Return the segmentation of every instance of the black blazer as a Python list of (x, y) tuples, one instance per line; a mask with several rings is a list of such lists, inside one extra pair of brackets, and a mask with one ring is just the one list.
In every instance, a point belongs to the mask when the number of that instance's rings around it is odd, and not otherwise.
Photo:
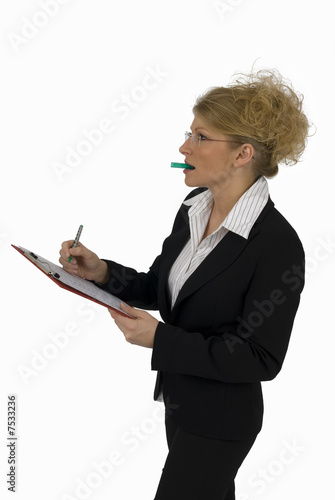
[[(263, 407), (261, 381), (271, 380), (277, 375), (282, 366), (304, 283), (304, 251), (296, 232), (277, 210), (270, 198), (255, 223), (247, 239), (232, 232), (228, 233), (206, 258), (183, 285), (172, 310), (167, 282), (170, 269), (190, 235), (188, 213), (190, 207), (182, 205), (177, 214), (171, 234), (163, 243), (162, 251), (146, 274), (107, 260), (111, 277), (104, 288), (135, 307), (158, 310), (164, 322), (158, 322), (152, 354), (152, 369), (158, 371), (154, 396), (156, 400), (162, 386), (167, 413), (179, 426), (191, 432), (209, 437), (237, 440), (257, 434), (262, 427)], [(195, 196), (206, 188), (199, 188), (192, 191), (187, 198)]]

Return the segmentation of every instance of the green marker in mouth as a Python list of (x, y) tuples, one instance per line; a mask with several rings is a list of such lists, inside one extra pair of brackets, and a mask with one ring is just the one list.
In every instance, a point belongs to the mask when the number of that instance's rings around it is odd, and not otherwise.
[(172, 168), (177, 168), (190, 169), (194, 169), (194, 167), (185, 163), (178, 163), (172, 162), (171, 165)]

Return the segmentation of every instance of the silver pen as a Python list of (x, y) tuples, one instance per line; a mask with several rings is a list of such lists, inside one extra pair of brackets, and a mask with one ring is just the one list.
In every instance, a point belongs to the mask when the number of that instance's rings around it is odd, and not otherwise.
[[(80, 225), (77, 233), (73, 244), (71, 248), (73, 248), (77, 247), (83, 227), (83, 225)], [(71, 262), (73, 256), (71, 255), (68, 260), (68, 262)]]

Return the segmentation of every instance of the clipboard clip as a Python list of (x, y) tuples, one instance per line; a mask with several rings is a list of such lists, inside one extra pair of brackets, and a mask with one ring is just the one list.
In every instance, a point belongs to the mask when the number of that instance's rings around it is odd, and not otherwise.
[[(60, 277), (61, 276), (57, 273), (54, 273), (51, 271), (49, 266), (48, 263), (42, 261), (38, 259), (38, 256), (31, 251), (30, 250), (29, 255), (28, 252), (23, 253), (27, 256), (29, 256), (28, 255), (37, 261), (35, 264), (49, 276), (54, 278), (59, 279)], [(49, 270), (46, 268), (42, 266), (46, 266), (50, 269)]]

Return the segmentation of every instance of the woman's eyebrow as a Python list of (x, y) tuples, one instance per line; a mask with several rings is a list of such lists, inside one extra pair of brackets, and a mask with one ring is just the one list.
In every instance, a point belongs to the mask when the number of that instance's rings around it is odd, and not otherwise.
[[(208, 130), (203, 127), (196, 127), (195, 131), (201, 130), (206, 132), (210, 132)], [(191, 129), (192, 131), (192, 127), (190, 127)]]

